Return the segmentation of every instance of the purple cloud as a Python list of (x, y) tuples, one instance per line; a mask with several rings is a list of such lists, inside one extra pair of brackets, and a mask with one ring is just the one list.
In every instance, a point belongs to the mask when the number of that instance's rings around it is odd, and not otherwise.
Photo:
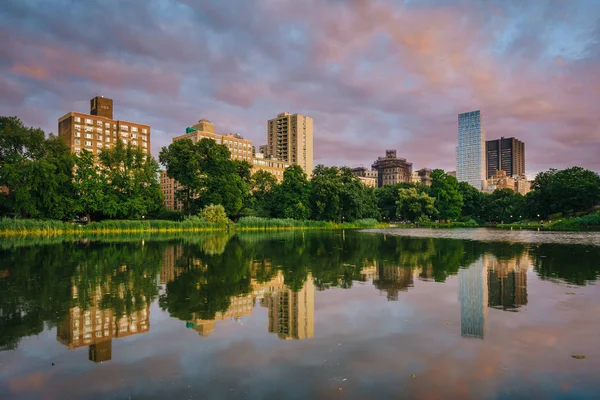
[(266, 141), (266, 121), (284, 110), (313, 116), (315, 124), (315, 164), (368, 165), (387, 148), (397, 148), (400, 155), (419, 167), (454, 169), (454, 150), (457, 140), (456, 113), (481, 108), (488, 138), (514, 136), (526, 142), (528, 173), (577, 164), (600, 171), (600, 116), (596, 110), (600, 95), (600, 13), (594, 1), (541, 0), (524, 5), (495, 1), (478, 4), (456, 0), (429, 0), (420, 2), (308, 0), (300, 3), (265, 0), (224, 2), (215, 1), (169, 0), (132, 1), (126, 4), (115, 1), (76, 3), (57, 0), (40, 3), (30, 0), (9, 0), (0, 13), (0, 36), (7, 38), (0, 46), (0, 115), (18, 115), (27, 123), (56, 133), (58, 118), (69, 111), (87, 111), (89, 99), (98, 94), (115, 99), (115, 118), (149, 123), (153, 128), (152, 153), (204, 116), (215, 123), (218, 133), (239, 132), (259, 145)]

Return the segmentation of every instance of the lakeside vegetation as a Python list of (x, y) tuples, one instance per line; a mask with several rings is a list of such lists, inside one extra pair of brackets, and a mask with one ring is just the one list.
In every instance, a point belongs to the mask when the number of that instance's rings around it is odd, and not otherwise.
[(287, 167), (280, 183), (268, 172), (260, 170), (253, 174), (249, 162), (232, 160), (228, 148), (207, 138), (195, 143), (187, 139), (177, 141), (161, 149), (159, 158), (169, 177), (179, 182), (174, 198), (183, 206), (182, 212), (166, 210), (158, 179), (159, 163), (139, 148), (119, 141), (111, 149), (105, 149), (96, 157), (85, 149), (74, 155), (62, 140), (39, 129), (25, 127), (17, 117), (0, 117), (0, 232), (47, 234), (192, 231), (236, 229), (351, 228), (385, 226), (389, 223), (423, 227), (519, 226), (558, 229), (595, 229), (599, 227), (595, 208), (600, 202), (600, 175), (577, 166), (559, 171), (554, 169), (538, 174), (532, 184), (532, 191), (524, 196), (509, 189), (499, 189), (490, 194), (482, 192), (437, 168), (431, 173), (431, 186), (409, 183), (384, 186), (376, 189), (365, 186), (348, 167), (328, 167), (317, 164), (310, 179), (298, 165)]

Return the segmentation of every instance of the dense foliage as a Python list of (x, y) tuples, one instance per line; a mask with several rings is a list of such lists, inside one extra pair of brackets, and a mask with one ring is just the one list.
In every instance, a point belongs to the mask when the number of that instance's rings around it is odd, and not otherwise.
[(14, 117), (0, 117), (0, 185), (3, 189), (0, 198), (0, 215), (27, 218), (66, 220), (78, 217), (87, 217), (88, 221), (107, 218), (126, 219), (138, 219), (163, 209), (163, 199), (158, 180), (158, 164), (152, 157), (144, 155), (141, 149), (131, 145), (125, 146), (120, 140), (112, 149), (106, 149), (97, 158), (85, 149), (79, 155), (73, 154), (63, 140), (52, 135), (46, 138), (43, 130), (25, 127), (19, 119)]

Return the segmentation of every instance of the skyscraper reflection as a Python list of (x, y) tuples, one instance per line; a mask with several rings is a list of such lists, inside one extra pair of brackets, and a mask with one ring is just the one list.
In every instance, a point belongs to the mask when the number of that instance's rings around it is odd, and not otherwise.
[(461, 335), (465, 337), (471, 337), (483, 339), (485, 334), (485, 328), (488, 312), (487, 308), (488, 302), (488, 288), (487, 271), (484, 265), (483, 256), (469, 267), (464, 269), (459, 269), (459, 298), (461, 309)]

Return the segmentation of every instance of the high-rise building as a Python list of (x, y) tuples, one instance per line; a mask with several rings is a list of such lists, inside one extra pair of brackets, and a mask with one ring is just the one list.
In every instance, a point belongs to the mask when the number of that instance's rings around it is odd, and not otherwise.
[(104, 149), (110, 148), (116, 144), (118, 140), (122, 140), (124, 144), (130, 143), (135, 146), (139, 146), (145, 154), (150, 154), (150, 125), (113, 119), (113, 100), (99, 96), (90, 100), (90, 114), (70, 112), (58, 119), (58, 136), (64, 140), (74, 153), (79, 153), (83, 148), (95, 154)]
[(286, 163), (299, 165), (309, 177), (312, 175), (313, 165), (313, 118), (299, 114), (292, 114), (285, 112), (278, 114), (276, 118), (272, 119), (267, 122), (267, 156), (274, 157)]
[(380, 157), (372, 164), (372, 169), (377, 171), (378, 175), (378, 187), (405, 182), (407, 183), (411, 182), (412, 176), (412, 163), (407, 162), (407, 160), (403, 158), (397, 158), (397, 154), (396, 150), (391, 150), (387, 149), (385, 157)]
[(513, 137), (509, 138), (500, 137), (500, 139), (490, 140), (486, 141), (486, 157), (487, 173), (486, 177), (490, 178), (494, 176), (498, 170), (506, 171), (507, 176), (512, 177), (525, 174), (525, 146), (523, 142)]
[(458, 145), (456, 149), (456, 177), (459, 182), (466, 182), (479, 190), (483, 189), (486, 177), (485, 150), (485, 132), (482, 121), (481, 112), (477, 110), (458, 115)]

